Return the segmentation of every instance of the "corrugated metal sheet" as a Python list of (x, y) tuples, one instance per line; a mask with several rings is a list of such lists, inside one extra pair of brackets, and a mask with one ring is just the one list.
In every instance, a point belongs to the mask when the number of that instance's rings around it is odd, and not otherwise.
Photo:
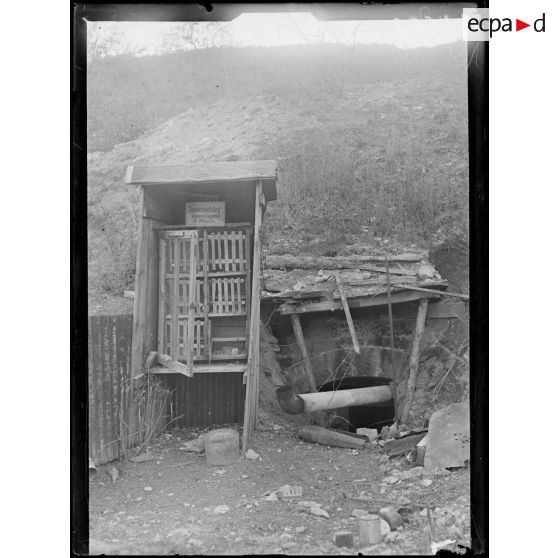
[(89, 318), (88, 367), (89, 455), (98, 465), (120, 457), (120, 440), (123, 435), (123, 424), (120, 417), (126, 419), (125, 415), (129, 398), (129, 379), (132, 324), (132, 315), (119, 315), (92, 316)]
[(227, 373), (218, 373), (196, 374), (190, 379), (180, 375), (169, 375), (164, 377), (166, 385), (174, 391), (171, 401), (173, 417), (183, 416), (174, 423), (181, 427), (196, 426), (207, 426), (242, 422), (244, 413), (245, 386), (242, 382), (243, 373)]

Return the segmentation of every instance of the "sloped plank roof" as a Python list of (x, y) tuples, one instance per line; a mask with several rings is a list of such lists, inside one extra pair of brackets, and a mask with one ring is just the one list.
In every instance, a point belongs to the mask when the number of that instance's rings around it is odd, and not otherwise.
[(277, 199), (276, 189), (277, 171), (276, 161), (270, 160), (253, 161), (206, 162), (182, 165), (136, 165), (128, 167), (125, 183), (142, 185), (151, 184), (181, 184), (188, 185), (208, 183), (233, 182), (244, 182), (254, 180), (262, 180), (264, 192), (268, 201), (272, 201)]

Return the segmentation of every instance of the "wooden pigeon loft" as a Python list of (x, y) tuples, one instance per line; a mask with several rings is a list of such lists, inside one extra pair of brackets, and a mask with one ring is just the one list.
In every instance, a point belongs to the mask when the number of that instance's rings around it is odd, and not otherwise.
[[(195, 392), (197, 383), (186, 379), (202, 374), (216, 377), (216, 389), (222, 374), (240, 374), (239, 381), (247, 385), (245, 430), (248, 434), (254, 429), (257, 406), (259, 356), (260, 244), (259, 232), (267, 201), (276, 200), (276, 163), (272, 161), (240, 161), (191, 165), (143, 165), (128, 167), (125, 183), (141, 185), (141, 221), (138, 241), (132, 350), (132, 375), (138, 379), (145, 373), (180, 376), (179, 392), (186, 394), (185, 400), (177, 395), (176, 406), (186, 405), (188, 397), (197, 404), (207, 404), (215, 422), (235, 422), (238, 418), (233, 411), (221, 415), (208, 381), (202, 394)], [(233, 401), (230, 408), (238, 408)]]

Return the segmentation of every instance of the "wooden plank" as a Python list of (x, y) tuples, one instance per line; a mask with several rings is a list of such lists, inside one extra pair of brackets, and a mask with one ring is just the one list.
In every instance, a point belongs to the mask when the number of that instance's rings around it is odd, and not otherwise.
[[(227, 363), (209, 364), (199, 364), (195, 363), (193, 369), (193, 374), (208, 373), (218, 373), (229, 372), (233, 373), (244, 372), (247, 366), (246, 364), (231, 364)], [(156, 374), (182, 374), (189, 377), (184, 368), (188, 368), (183, 365), (185, 367), (179, 370), (177, 369), (165, 368), (161, 367), (152, 369), (149, 373)], [(177, 396), (184, 398), (184, 393), (180, 394)]]
[(222, 237), (221, 233), (217, 233), (216, 235), (217, 243), (217, 250), (216, 269), (219, 271), (223, 271), (222, 261), (221, 256), (221, 245)]
[(307, 351), (300, 319), (298, 314), (291, 314), (290, 318), (297, 345), (301, 354), (304, 366), (305, 376), (309, 391), (316, 392), (317, 388), (314, 376), (310, 359)]
[(397, 412), (398, 408), (398, 398), (396, 378), (397, 377), (395, 363), (394, 335), (391, 290), (391, 277), (389, 265), (389, 261), (386, 261), (386, 269), (388, 312), (388, 318), (390, 338), (391, 373), (392, 381), (390, 386), (392, 391), (392, 395), (394, 403), (394, 418), (397, 418), (398, 414)]
[(209, 237), (211, 241), (211, 251), (210, 258), (208, 258), (208, 264), (209, 266), (210, 264), (212, 272), (216, 270), (216, 244), (215, 246), (216, 235), (212, 233)]
[(193, 364), (193, 357), (195, 329), (195, 316), (196, 310), (195, 306), (196, 300), (196, 247), (198, 243), (198, 237), (197, 232), (194, 232), (190, 241), (190, 252), (189, 256), (190, 274), (188, 294), (189, 294), (188, 307), (188, 328), (187, 351), (186, 359), (189, 372), (192, 372)]
[(212, 162), (193, 163), (178, 165), (134, 165), (128, 168), (126, 174), (126, 184), (195, 184), (211, 182), (230, 182), (258, 180), (260, 184), (262, 180), (276, 181), (277, 169), (276, 161), (271, 160), (249, 161)]
[(209, 284), (208, 275), (210, 258), (209, 257), (209, 247), (208, 234), (207, 230), (203, 230), (203, 258), (202, 262), (204, 293), (204, 325), (205, 323), (204, 332), (204, 351), (208, 357), (209, 355), (209, 327), (207, 327), (208, 323), (209, 305)]
[(237, 232), (235, 231), (230, 232), (231, 238), (231, 255), (232, 265), (230, 271), (234, 272), (239, 270), (237, 252)]
[(229, 247), (229, 237), (228, 232), (225, 231), (223, 234), (224, 257), (224, 271), (226, 272), (230, 271)]
[(422, 287), (415, 286), (409, 285), (411, 286), (405, 286), (406, 289), (423, 292), (427, 292), (435, 293), (440, 295), (445, 296), (460, 298), (465, 300), (469, 300), (469, 295), (468, 295), (446, 291), (435, 290)]
[(239, 268), (238, 272), (245, 273), (246, 268), (244, 250), (245, 238), (245, 234), (248, 234), (243, 231), (239, 231)]
[(342, 281), (339, 275), (335, 273), (335, 277), (341, 299), (342, 304), (345, 314), (352, 340), (354, 349), (357, 354), (360, 354), (360, 349), (357, 336), (352, 318), (347, 301)]
[(159, 283), (158, 288), (159, 292), (158, 301), (159, 306), (158, 311), (159, 316), (158, 323), (158, 349), (159, 353), (165, 353), (164, 334), (165, 307), (166, 259), (166, 241), (161, 237), (159, 241)]
[[(169, 355), (163, 354), (158, 356), (158, 362), (167, 369), (172, 372), (179, 373), (192, 378), (193, 372), (188, 366), (181, 363)], [(160, 373), (159, 368), (155, 368), (148, 371), (151, 373)]]
[[(268, 255), (266, 258), (266, 267), (270, 269), (350, 269), (361, 268), (372, 262), (379, 262), (383, 263), (386, 259), (386, 255), (372, 254), (373, 255), (359, 255), (328, 257), (324, 256), (306, 256), (284, 255)], [(401, 254), (390, 256), (390, 262), (418, 263), (425, 260), (427, 254)]]
[(217, 232), (220, 230), (224, 230), (234, 228), (240, 228), (251, 227), (251, 222), (226, 222), (223, 227), (212, 227), (208, 228), (204, 227), (190, 227), (183, 224), (179, 225), (172, 225), (158, 226), (156, 230), (159, 231), (181, 231), (196, 230), (198, 231), (203, 230), (207, 230), (211, 232)]
[(229, 278), (223, 278), (222, 281), (224, 292), (224, 310), (225, 314), (230, 312), (229, 305)]
[(260, 235), (260, 227), (262, 219), (262, 207), (259, 202), (262, 194), (262, 185), (260, 181), (256, 187), (255, 196), (254, 233), (253, 272), (253, 282), (251, 292), (251, 297), (249, 347), (249, 352), (247, 372), (247, 382), (245, 402), (242, 444), (242, 456), (246, 453), (248, 443), (256, 425), (258, 389), (257, 377), (259, 373), (259, 349), (260, 305), (259, 301), (260, 293), (260, 260), (261, 256)]
[[(136, 259), (136, 272), (132, 338), (131, 361), (128, 382), (131, 391), (133, 377), (142, 372), (144, 359), (144, 347), (147, 300), (148, 280), (147, 276), (149, 265), (149, 236), (152, 224), (150, 220), (142, 217), (139, 222), (138, 231)], [(133, 394), (131, 392), (127, 425), (129, 426), (128, 447), (132, 447), (138, 439), (137, 433), (137, 408), (134, 402)], [(142, 187), (140, 194), (140, 215), (143, 211), (145, 193)]]
[(412, 435), (399, 439), (389, 440), (385, 442), (384, 447), (384, 451), (391, 457), (405, 454), (415, 448), (420, 441), (426, 436), (427, 432), (428, 431), (424, 431), (423, 433)]
[(410, 357), (409, 377), (407, 381), (406, 394), (404, 404), (401, 412), (400, 419), (400, 424), (406, 424), (408, 420), (413, 398), (417, 380), (420, 355), (420, 345), (425, 325), (428, 308), (428, 299), (422, 299), (419, 304), (417, 315), (415, 331)]
[[(279, 310), (281, 315), (289, 315), (294, 313), (301, 314), (317, 312), (343, 310), (341, 301), (333, 301), (324, 301), (308, 303), (297, 305), (287, 303), (282, 305)], [(347, 301), (350, 308), (356, 308), (380, 306), (387, 305), (387, 293), (383, 293), (375, 296), (357, 297), (348, 297)], [(434, 293), (420, 293), (409, 291), (401, 291), (391, 293), (392, 304), (397, 304), (415, 301), (425, 298), (439, 298), (441, 295)]]
[[(251, 228), (246, 228), (245, 245), (246, 276), (245, 283), (245, 310), (247, 318), (246, 325), (246, 335), (249, 345), (250, 341), (250, 326), (251, 304), (251, 232)], [(246, 347), (249, 351), (249, 346)]]
[(171, 335), (170, 340), (171, 348), (170, 355), (174, 360), (178, 360), (178, 348), (179, 326), (178, 318), (179, 310), (179, 281), (180, 257), (180, 240), (176, 238), (172, 241), (173, 249), (173, 254), (172, 261), (174, 266), (173, 291), (173, 297), (171, 305), (171, 314), (172, 318), (171, 325)]

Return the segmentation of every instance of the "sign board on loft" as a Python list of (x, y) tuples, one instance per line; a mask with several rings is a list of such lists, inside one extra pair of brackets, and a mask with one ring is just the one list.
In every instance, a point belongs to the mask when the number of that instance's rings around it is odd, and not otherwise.
[(211, 201), (213, 202), (190, 202), (186, 203), (185, 225), (191, 227), (221, 227), (225, 225), (225, 202)]

